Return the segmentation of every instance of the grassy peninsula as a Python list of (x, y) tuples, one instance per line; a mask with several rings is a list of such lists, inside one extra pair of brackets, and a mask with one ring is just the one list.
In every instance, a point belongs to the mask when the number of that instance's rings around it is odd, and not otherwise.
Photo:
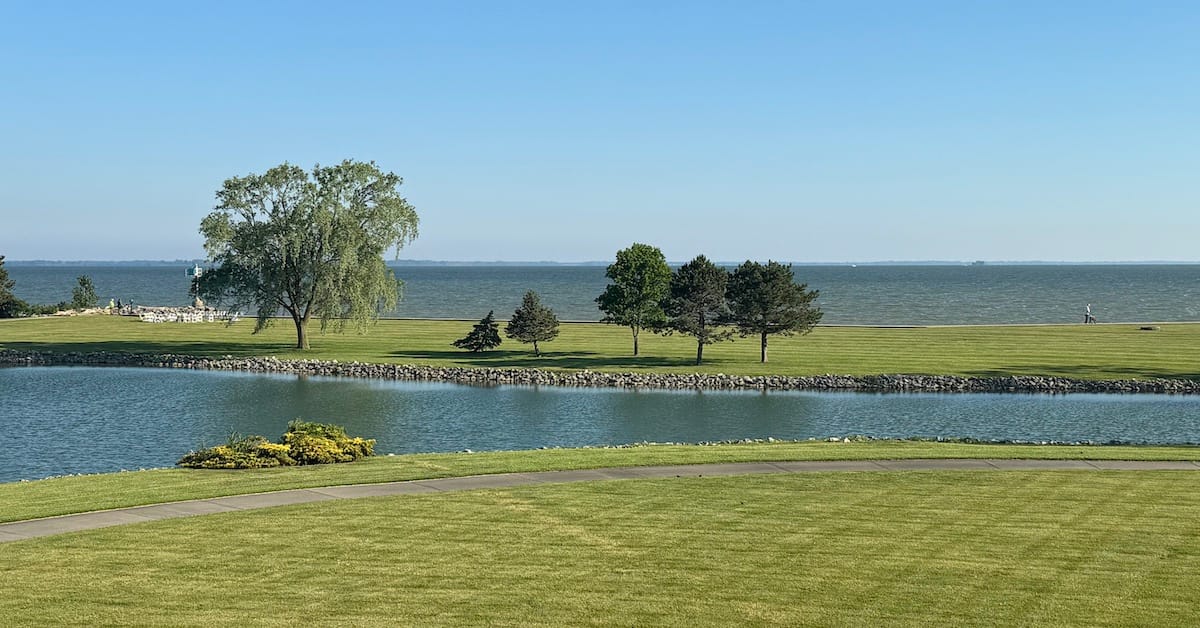
[(542, 345), (542, 357), (534, 357), (531, 347), (506, 339), (498, 350), (478, 354), (456, 349), (450, 344), (470, 330), (474, 321), (382, 320), (367, 334), (314, 334), (309, 351), (296, 351), (294, 331), (285, 321), (253, 336), (249, 320), (233, 324), (149, 324), (128, 317), (92, 316), (0, 320), (0, 349), (91, 352), (172, 353), (214, 357), (228, 355), (473, 367), (571, 369), (632, 372), (815, 375), (919, 374), (976, 376), (1037, 375), (1089, 379), (1200, 378), (1200, 323), (1163, 323), (1151, 332), (1136, 324), (933, 327), (888, 328), (866, 327), (817, 327), (810, 335), (771, 338), (771, 362), (760, 363), (757, 339), (747, 338), (708, 346), (703, 365), (694, 366), (695, 342), (689, 337), (642, 334), (640, 356), (631, 356), (631, 338), (627, 328), (596, 323), (565, 323), (557, 340)]

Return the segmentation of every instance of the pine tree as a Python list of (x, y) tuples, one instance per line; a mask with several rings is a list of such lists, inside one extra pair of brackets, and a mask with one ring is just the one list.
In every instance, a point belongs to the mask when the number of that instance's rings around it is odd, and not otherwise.
[(0, 318), (13, 318), (19, 315), (24, 308), (24, 303), (15, 297), (12, 291), (16, 283), (9, 278), (7, 269), (4, 268), (4, 262), (5, 256), (0, 256)]
[(494, 311), (489, 311), (488, 315), (474, 325), (472, 331), (465, 337), (453, 342), (453, 346), (475, 352), (479, 352), (498, 347), (502, 341), (500, 337), (498, 324), (494, 319)]
[(98, 304), (98, 299), (90, 276), (86, 275), (82, 275), (77, 278), (77, 286), (73, 289), (72, 308), (80, 310), (95, 308)]
[(696, 364), (701, 365), (704, 345), (730, 339), (732, 332), (721, 328), (729, 313), (725, 298), (728, 274), (725, 269), (715, 265), (702, 254), (673, 272), (670, 284), (670, 295), (664, 308), (669, 319), (665, 331), (669, 333), (675, 331), (695, 337), (697, 341)]
[(536, 292), (528, 291), (524, 296), (522, 304), (514, 313), (505, 330), (506, 335), (523, 343), (532, 343), (534, 348), (535, 356), (540, 356), (538, 342), (546, 342), (554, 339), (558, 334), (559, 321), (551, 309), (542, 305)]
[(734, 271), (728, 284), (728, 300), (731, 311), (730, 319), (736, 325), (741, 336), (759, 335), (761, 342), (761, 362), (767, 362), (767, 348), (768, 336), (772, 334), (788, 335), (809, 333), (822, 317), (822, 312), (812, 304), (819, 294), (817, 290), (807, 290), (807, 284), (795, 284), (791, 266), (770, 261), (765, 265), (747, 260)]

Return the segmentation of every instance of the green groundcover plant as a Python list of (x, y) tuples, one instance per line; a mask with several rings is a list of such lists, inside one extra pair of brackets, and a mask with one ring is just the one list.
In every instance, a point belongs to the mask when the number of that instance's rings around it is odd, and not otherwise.
[(226, 444), (190, 452), (177, 461), (179, 466), (194, 468), (221, 469), (260, 468), (350, 462), (374, 455), (375, 440), (348, 436), (342, 426), (295, 420), (290, 422), (281, 443), (274, 443), (259, 435), (243, 436), (237, 433), (231, 434)]

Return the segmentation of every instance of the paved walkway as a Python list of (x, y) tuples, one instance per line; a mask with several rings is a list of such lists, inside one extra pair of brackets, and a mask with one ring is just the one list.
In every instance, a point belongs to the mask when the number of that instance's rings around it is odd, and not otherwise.
[(1085, 471), (1172, 470), (1200, 471), (1200, 462), (1180, 461), (1099, 461), (1065, 460), (930, 459), (926, 460), (760, 462), (609, 468), (582, 470), (499, 474), (301, 489), (174, 502), (76, 514), (0, 524), (0, 543), (132, 523), (341, 499), (418, 494), (603, 480), (716, 477), (755, 474), (868, 471), (971, 470), (1081, 470)]

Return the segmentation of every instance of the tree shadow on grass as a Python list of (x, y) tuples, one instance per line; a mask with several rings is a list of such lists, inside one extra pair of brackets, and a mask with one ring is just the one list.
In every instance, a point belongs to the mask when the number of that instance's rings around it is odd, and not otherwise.
[(296, 351), (294, 345), (286, 344), (269, 344), (245, 342), (223, 342), (179, 340), (168, 341), (103, 340), (105, 341), (64, 341), (60, 342), (0, 341), (0, 348), (18, 351), (34, 351), (54, 353), (78, 352), (82, 353), (111, 352), (134, 354), (173, 354), (206, 357), (222, 357), (228, 355), (239, 357), (261, 356)]
[(395, 351), (387, 355), (400, 361), (426, 361), (430, 360), (447, 361), (466, 366), (493, 368), (552, 368), (597, 370), (602, 369), (614, 369), (631, 370), (655, 368), (693, 366), (693, 361), (687, 359), (650, 356), (618, 356), (602, 355), (592, 352), (565, 352), (543, 351), (541, 357), (535, 357), (531, 349), (526, 351), (498, 350), (475, 353), (464, 351)]
[[(451, 365), (497, 368), (533, 368), (641, 370), (668, 367), (688, 367), (694, 365), (690, 359), (649, 356), (608, 356), (590, 352), (569, 352), (543, 351), (539, 358), (530, 350), (497, 350), (478, 353), (463, 351), (395, 351), (386, 355), (393, 362), (439, 362)], [(244, 357), (279, 355), (302, 358), (334, 359), (317, 351), (307, 355), (297, 350), (293, 344), (191, 340), (154, 341), (140, 340), (96, 340), (92, 341), (0, 341), (0, 349), (57, 353), (89, 353), (106, 352), (132, 354), (172, 354), (214, 358), (227, 356)]]

